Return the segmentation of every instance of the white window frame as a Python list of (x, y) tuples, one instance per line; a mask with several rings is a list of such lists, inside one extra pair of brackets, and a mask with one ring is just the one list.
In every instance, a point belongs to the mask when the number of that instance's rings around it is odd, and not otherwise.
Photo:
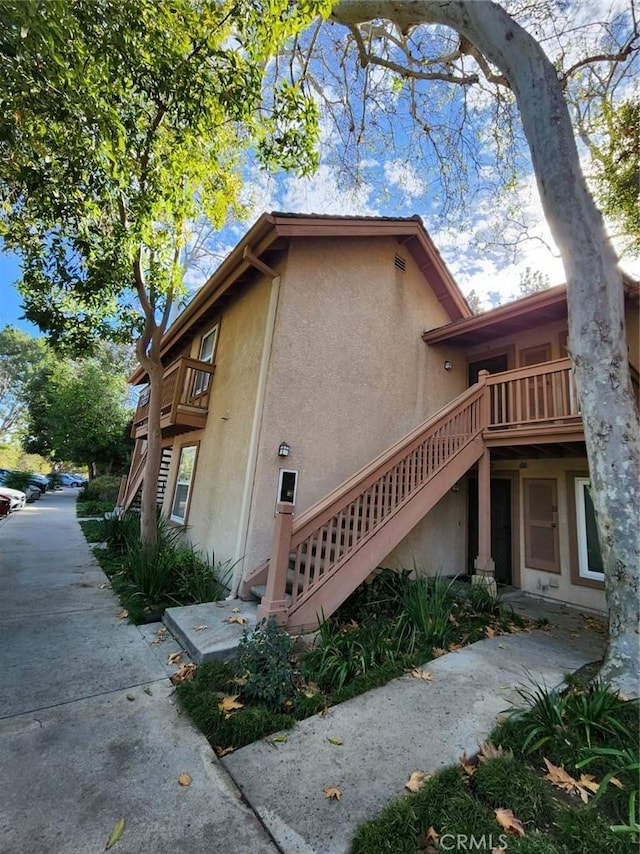
[[(215, 324), (207, 333), (203, 335), (200, 342), (199, 355), (199, 361), (207, 362), (213, 364), (217, 345), (217, 341), (219, 330), (219, 324)], [(196, 396), (200, 395), (207, 391), (210, 380), (210, 374), (205, 371), (198, 371), (195, 377), (193, 395)], [(205, 347), (206, 343), (210, 338), (212, 341), (210, 348), (206, 348), (211, 351), (206, 355)]]
[(298, 470), (286, 469), (280, 468), (279, 473), (278, 484), (276, 496), (276, 505), (282, 501), (281, 496), (283, 487), (284, 475), (294, 475), (294, 494), (291, 503), (295, 504), (297, 496), (298, 476)]
[[(191, 491), (195, 469), (197, 453), (197, 445), (186, 445), (181, 448), (180, 455), (172, 499), (170, 520), (179, 524), (184, 524), (188, 514)], [(183, 469), (183, 462), (186, 452), (193, 453), (193, 459), (187, 479), (183, 474), (181, 479), (181, 473)], [(179, 497), (179, 489), (186, 486), (186, 494), (184, 497), (184, 515), (180, 515), (176, 512), (176, 508)]]
[(575, 497), (576, 527), (578, 567), (578, 577), (604, 582), (604, 573), (594, 571), (589, 569), (588, 560), (586, 516), (585, 510), (584, 491), (590, 487), (590, 479), (587, 477), (576, 477), (574, 481)]

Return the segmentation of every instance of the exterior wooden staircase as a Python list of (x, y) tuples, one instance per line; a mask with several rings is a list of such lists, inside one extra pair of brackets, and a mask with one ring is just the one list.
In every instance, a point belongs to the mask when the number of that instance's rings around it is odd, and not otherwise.
[(582, 437), (582, 426), (568, 359), (494, 375), (482, 371), (477, 383), (296, 519), (294, 504), (278, 504), (270, 561), (257, 568), (242, 584), (240, 594), (247, 599), (252, 591), (261, 599), (257, 618), (272, 618), (291, 631), (316, 628), (320, 616), (328, 617), (482, 456), (492, 444), (529, 443), (534, 436), (548, 435), (548, 441), (573, 441)]

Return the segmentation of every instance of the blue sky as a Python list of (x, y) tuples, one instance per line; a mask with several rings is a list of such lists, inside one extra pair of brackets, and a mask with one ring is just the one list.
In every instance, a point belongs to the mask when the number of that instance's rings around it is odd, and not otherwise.
[[(497, 294), (504, 302), (517, 294), (520, 279), (527, 269), (543, 274), (552, 286), (564, 281), (563, 267), (541, 211), (528, 153), (516, 129), (515, 146), (519, 177), (507, 209), (504, 198), (497, 196), (495, 176), (500, 173), (497, 138), (501, 136), (501, 127), (495, 127), (475, 153), (477, 174), (472, 170), (470, 191), (464, 200), (469, 208), (467, 217), (457, 218), (446, 185), (439, 184), (437, 174), (443, 161), (429, 152), (424, 133), (419, 140), (410, 125), (400, 126), (403, 91), (392, 85), (387, 73), (376, 70), (368, 78), (367, 127), (375, 128), (362, 150), (350, 149), (345, 155), (334, 142), (343, 136), (324, 120), (321, 125), (321, 165), (316, 175), (303, 179), (285, 175), (274, 176), (255, 170), (246, 173), (245, 198), (250, 214), (245, 222), (232, 224), (213, 240), (212, 252), (187, 273), (188, 290), (196, 291), (259, 215), (266, 210), (351, 215), (408, 216), (418, 213), (464, 294), (474, 290), (486, 309), (495, 302)], [(13, 285), (20, 276), (19, 258), (0, 252), (0, 327), (11, 323), (36, 335), (39, 331), (21, 318), (20, 297)], [(465, 115), (474, 114), (479, 121), (490, 122), (492, 101), (482, 91), (467, 99)], [(571, 6), (577, 25), (592, 25), (599, 17), (598, 3), (586, 2)], [(460, 105), (429, 88), (438, 97), (431, 117), (446, 124)], [(340, 159), (349, 169), (357, 162), (358, 182), (347, 185), (340, 173)], [(330, 66), (323, 81), (326, 91), (336, 95), (338, 83)], [(622, 267), (640, 278), (640, 259), (624, 258)], [(609, 15), (622, 10), (628, 15), (627, 0), (609, 0)], [(518, 243), (511, 252), (491, 242), (497, 228), (505, 243)], [(523, 224), (531, 239), (519, 243)], [(356, 98), (354, 112), (343, 115), (351, 121), (360, 107)], [(357, 62), (350, 74), (354, 86)], [(385, 144), (392, 137), (398, 148)], [(599, 31), (586, 29), (596, 37)]]

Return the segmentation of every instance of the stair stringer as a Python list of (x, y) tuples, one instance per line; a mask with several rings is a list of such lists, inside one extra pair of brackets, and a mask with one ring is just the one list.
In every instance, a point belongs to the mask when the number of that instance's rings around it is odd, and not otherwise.
[(480, 458), (486, 449), (482, 435), (477, 435), (453, 455), (404, 502), (397, 507), (365, 538), (306, 593), (299, 597), (287, 612), (286, 627), (288, 631), (312, 630), (316, 628), (321, 619), (330, 616), (379, 564), (430, 511), (452, 487)]

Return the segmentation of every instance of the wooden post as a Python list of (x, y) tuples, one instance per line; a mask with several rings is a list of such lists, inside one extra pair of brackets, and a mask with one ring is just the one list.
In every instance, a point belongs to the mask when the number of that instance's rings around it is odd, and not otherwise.
[(488, 586), (493, 594), (497, 594), (497, 588), (494, 575), (495, 565), (491, 555), (491, 505), (490, 474), (490, 453), (487, 448), (479, 461), (478, 470), (478, 554), (475, 559), (474, 565), (475, 573), (472, 582)]
[(277, 506), (271, 555), (265, 593), (258, 608), (257, 615), (258, 619), (273, 617), (278, 624), (282, 625), (286, 623), (289, 602), (286, 596), (286, 587), (289, 557), (291, 549), (291, 538), (295, 505), (287, 502), (280, 502)]

